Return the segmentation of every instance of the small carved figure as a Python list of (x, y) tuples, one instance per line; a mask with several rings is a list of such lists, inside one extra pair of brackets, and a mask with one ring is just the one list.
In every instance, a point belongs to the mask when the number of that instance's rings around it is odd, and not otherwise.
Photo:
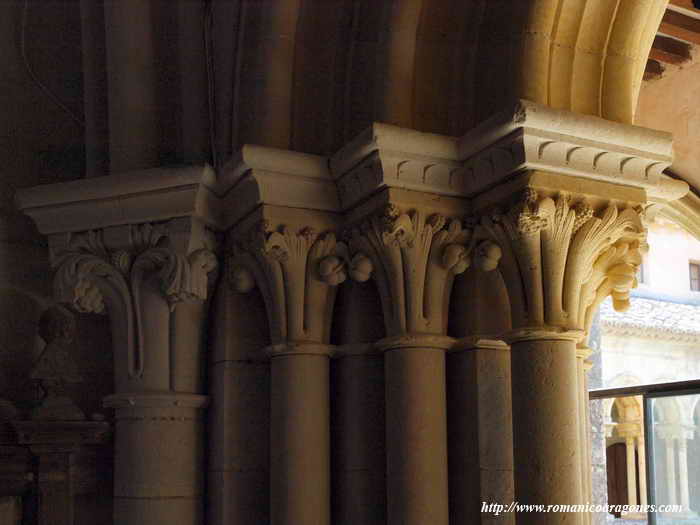
[(32, 369), (31, 378), (39, 382), (41, 388), (46, 394), (40, 406), (35, 409), (32, 415), (32, 419), (75, 420), (85, 419), (84, 413), (66, 396), (66, 384), (83, 382), (75, 362), (70, 354), (70, 346), (74, 339), (76, 328), (75, 318), (68, 310), (59, 306), (55, 306), (48, 309), (42, 316), (39, 322), (39, 335), (46, 342), (46, 346)]

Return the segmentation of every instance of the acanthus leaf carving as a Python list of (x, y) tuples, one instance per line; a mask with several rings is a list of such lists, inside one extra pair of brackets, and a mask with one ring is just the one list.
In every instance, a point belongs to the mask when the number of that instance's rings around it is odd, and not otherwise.
[(217, 267), (217, 257), (207, 249), (200, 249), (186, 257), (178, 253), (165, 242), (167, 232), (163, 225), (141, 224), (129, 228), (130, 250), (120, 248), (111, 251), (106, 247), (101, 230), (93, 230), (71, 235), (68, 241), (53, 257), (53, 265), (56, 269), (54, 280), (55, 293), (58, 300), (72, 304), (77, 311), (109, 314), (113, 325), (117, 327), (127, 346), (128, 373), (130, 378), (139, 378), (143, 373), (143, 343), (140, 307), (140, 290), (142, 283), (154, 273), (160, 281), (164, 299), (170, 306), (171, 311), (179, 301), (202, 300), (207, 298), (208, 274)]
[(263, 294), (269, 317), (273, 344), (294, 341), (312, 341), (324, 343), (329, 339), (330, 317), (336, 287), (350, 276), (367, 279), (362, 273), (371, 273), (360, 253), (351, 257), (347, 246), (337, 241), (335, 233), (331, 231), (319, 233), (313, 228), (305, 227), (295, 231), (283, 225), (271, 231), (268, 222), (262, 221), (253, 228), (248, 236), (233, 242), (232, 253), (228, 261), (230, 282), (236, 292), (245, 293), (257, 286)]
[(374, 269), (372, 274), (380, 292), (388, 334), (411, 333), (442, 333), (446, 328), (448, 303), (454, 277), (470, 268), (472, 253), (477, 245), (477, 237), (472, 226), (464, 227), (461, 221), (447, 218), (440, 214), (429, 214), (418, 208), (404, 213), (395, 205), (390, 204), (378, 213), (369, 216), (351, 231), (350, 247), (370, 258)]
[[(539, 197), (535, 191), (528, 189), (521, 200), (507, 213), (493, 212), (482, 217), (481, 223), (493, 242), (502, 248), (503, 263), (501, 269), (509, 294), (514, 329), (538, 326), (553, 326), (571, 330), (584, 330), (588, 327), (587, 318), (591, 312), (590, 305), (598, 303), (605, 296), (613, 294), (618, 307), (623, 308), (629, 297), (629, 290), (637, 285), (634, 276), (640, 260), (628, 254), (636, 252), (646, 233), (640, 219), (640, 210), (611, 203), (596, 214), (584, 198), (579, 198), (574, 205), (569, 194), (561, 192), (554, 197)], [(611, 256), (615, 264), (605, 262)]]

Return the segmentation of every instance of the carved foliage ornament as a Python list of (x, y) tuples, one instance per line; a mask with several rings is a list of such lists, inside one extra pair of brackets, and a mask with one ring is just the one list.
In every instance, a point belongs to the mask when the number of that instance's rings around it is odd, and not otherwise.
[(347, 245), (337, 241), (334, 233), (328, 232), (320, 234), (308, 227), (295, 232), (284, 226), (270, 232), (269, 225), (263, 222), (256, 227), (244, 242), (234, 243), (228, 266), (229, 281), (234, 291), (245, 294), (257, 285), (262, 292), (270, 318), (273, 341), (278, 342), (287, 340), (325, 342), (328, 338), (328, 319), (330, 315), (336, 286), (346, 281), (349, 276), (360, 283), (369, 279), (373, 270), (371, 261), (361, 253), (351, 253)]
[(604, 296), (613, 294), (617, 308), (623, 308), (629, 297), (629, 290), (636, 286), (635, 275), (641, 261), (640, 251), (644, 245), (645, 231), (641, 221), (641, 210), (610, 204), (596, 215), (584, 199), (573, 204), (570, 194), (562, 192), (554, 198), (540, 197), (533, 189), (527, 189), (517, 203), (506, 214), (497, 211), (481, 218), (481, 223), (493, 241), (499, 244), (503, 250), (503, 262), (501, 269), (509, 292), (514, 328), (546, 325), (578, 330), (587, 329), (591, 313)]
[(83, 312), (103, 313), (109, 308), (111, 316), (118, 316), (128, 342), (129, 376), (135, 378), (143, 375), (143, 342), (140, 294), (144, 281), (155, 276), (160, 284), (160, 288), (172, 311), (179, 302), (207, 299), (208, 276), (217, 266), (216, 256), (209, 249), (200, 249), (186, 256), (173, 249), (168, 241), (167, 225), (144, 224), (130, 227), (131, 250), (109, 250), (105, 245), (102, 231), (94, 230), (72, 235), (67, 244), (54, 255), (53, 264), (56, 269), (54, 284), (56, 296), (60, 301), (71, 303), (76, 310)]
[(360, 253), (367, 254), (375, 269), (374, 277), (379, 289), (389, 334), (414, 333), (443, 333), (446, 327), (450, 291), (454, 276), (466, 271), (474, 261), (485, 271), (496, 268), (501, 255), (500, 248), (490, 240), (484, 238), (472, 227), (465, 227), (461, 221), (447, 218), (439, 214), (428, 214), (419, 209), (404, 212), (391, 203), (381, 212), (370, 217), (350, 232), (350, 247)]

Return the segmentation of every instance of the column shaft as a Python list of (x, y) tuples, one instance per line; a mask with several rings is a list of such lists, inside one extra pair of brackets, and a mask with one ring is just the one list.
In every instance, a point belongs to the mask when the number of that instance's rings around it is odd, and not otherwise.
[[(592, 497), (591, 468), (590, 429), (589, 422), (588, 399), (586, 372), (586, 363), (585, 359), (589, 353), (586, 349), (577, 349), (577, 362), (578, 407), (579, 439), (581, 455), (581, 497), (580, 501), (585, 504), (591, 503)], [(586, 525), (591, 523), (591, 513), (582, 513), (580, 516), (582, 524)]]
[(637, 486), (636, 475), (635, 441), (633, 437), (627, 437), (625, 441), (626, 447), (626, 456), (627, 478), (628, 502), (629, 505), (637, 505), (636, 490)]
[(334, 412), (333, 439), (334, 446), (333, 513), (333, 525), (384, 525), (386, 521), (386, 477), (385, 452), (384, 373), (382, 355), (351, 355), (340, 358), (334, 364)]
[(387, 474), (388, 524), (393, 525), (448, 525), (448, 489), (446, 411), (445, 362), (444, 350), (432, 348), (399, 348), (387, 351), (385, 355), (386, 404)]
[(647, 490), (646, 467), (646, 460), (645, 441), (643, 435), (637, 436), (638, 462), (639, 477), (640, 499), (640, 505), (647, 505)]
[(271, 521), (272, 525), (330, 525), (330, 452), (329, 359), (327, 355), (287, 354), (273, 357), (271, 363)]
[(224, 525), (240, 523), (269, 523), (269, 498), (270, 414), (269, 363), (249, 360), (217, 362), (211, 369), (209, 390), (212, 400), (208, 418), (209, 456), (210, 469), (207, 487), (208, 509), (207, 525)]
[(678, 475), (680, 498), (680, 502), (686, 512), (690, 510), (689, 503), (688, 467), (687, 454), (687, 441), (682, 436), (679, 440), (679, 449), (678, 453), (679, 463), (679, 477)]
[(666, 454), (667, 474), (668, 500), (667, 504), (676, 504), (677, 498), (675, 464), (675, 454), (674, 439), (670, 438), (666, 440)]
[(202, 409), (206, 401), (205, 396), (168, 394), (122, 394), (108, 397), (104, 405), (116, 408), (116, 432), (115, 451), (114, 522), (123, 525), (160, 525), (164, 523), (176, 525), (198, 525), (203, 523), (204, 439)]
[[(513, 413), (515, 500), (522, 504), (578, 504), (581, 493), (581, 465), (579, 445), (578, 400), (576, 375), (577, 371), (574, 340), (550, 339), (516, 341), (512, 345), (511, 357)], [(579, 519), (575, 513), (524, 513), (517, 516), (517, 524), (547, 525), (577, 523)]]
[(489, 346), (480, 343), (449, 354), (447, 358), (447, 373), (450, 523), (455, 525), (482, 524), (514, 524), (515, 516), (511, 513), (504, 513), (497, 516), (482, 512), (482, 503), (510, 504), (513, 499), (513, 448), (511, 419), (510, 352), (507, 344), (493, 340)]

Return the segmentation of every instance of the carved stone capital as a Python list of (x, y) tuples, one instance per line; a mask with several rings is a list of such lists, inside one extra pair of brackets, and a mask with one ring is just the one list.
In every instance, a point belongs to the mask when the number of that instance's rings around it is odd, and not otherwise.
[(568, 330), (588, 330), (593, 313), (602, 299), (610, 294), (614, 295), (616, 308), (624, 308), (628, 303), (630, 289), (636, 286), (635, 274), (641, 262), (640, 250), (643, 249), (646, 231), (641, 222), (641, 208), (632, 204), (597, 200), (598, 205), (594, 211), (586, 196), (560, 192), (541, 194), (532, 187), (527, 187), (506, 212), (494, 210), (481, 216), (481, 225), (492, 241), (499, 245), (503, 253), (501, 271), (509, 293), (513, 328), (522, 329), (527, 327), (550, 326)]
[(500, 248), (487, 239), (481, 238), (475, 228), (464, 225), (461, 220), (448, 217), (425, 208), (416, 206), (410, 207), (390, 203), (360, 220), (348, 232), (350, 248), (368, 256), (374, 267), (373, 275), (381, 295), (388, 334), (395, 335), (413, 333), (443, 334), (446, 330), (449, 300), (452, 284), (455, 276), (467, 270), (475, 261), (484, 270), (494, 269), (500, 258)]
[(120, 337), (114, 338), (123, 342), (123, 348), (115, 348), (116, 360), (127, 360), (126, 371), (130, 379), (140, 379), (144, 373), (144, 332), (162, 327), (145, 326), (144, 309), (150, 309), (142, 300), (145, 287), (154, 283), (164, 304), (173, 312), (178, 303), (186, 301), (202, 301), (208, 298), (211, 279), (218, 265), (217, 258), (213, 251), (216, 239), (211, 235), (205, 235), (201, 227), (195, 228), (199, 233), (196, 238), (190, 236), (189, 241), (183, 244), (182, 221), (173, 220), (154, 224), (148, 223), (81, 232), (55, 235), (50, 238), (52, 264), (56, 271), (54, 281), (55, 297), (60, 301), (71, 304), (78, 312), (109, 313), (114, 331), (118, 329)]
[(267, 308), (273, 345), (285, 344), (289, 341), (306, 341), (326, 344), (329, 338), (330, 320), (337, 286), (344, 282), (349, 276), (365, 281), (371, 273), (371, 263), (359, 253), (351, 257), (348, 246), (337, 241), (335, 232), (331, 230), (318, 230), (309, 226), (298, 228), (282, 225), (273, 229), (267, 221), (261, 221), (248, 228), (237, 228), (230, 235), (230, 252), (227, 259), (229, 283), (235, 292), (245, 293), (257, 286), (262, 293)]

